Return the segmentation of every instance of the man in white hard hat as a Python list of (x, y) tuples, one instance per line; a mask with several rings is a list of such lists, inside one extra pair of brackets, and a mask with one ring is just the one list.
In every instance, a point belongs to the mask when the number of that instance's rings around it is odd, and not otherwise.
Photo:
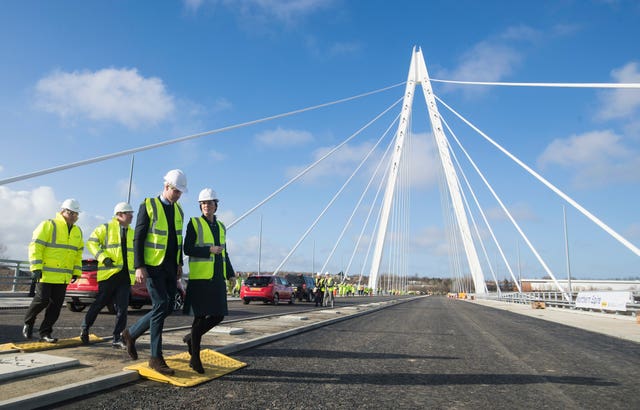
[(99, 225), (95, 228), (87, 242), (87, 247), (94, 256), (98, 263), (97, 271), (98, 293), (95, 300), (91, 305), (82, 322), (80, 338), (83, 344), (89, 344), (89, 329), (94, 323), (100, 310), (108, 303), (114, 303), (116, 311), (116, 321), (113, 333), (112, 347), (122, 349), (127, 348), (121, 339), (121, 333), (126, 328), (130, 289), (131, 285), (135, 283), (133, 247), (134, 232), (129, 227), (133, 217), (133, 208), (126, 202), (120, 202), (114, 206), (114, 216), (110, 222)]
[(182, 247), (183, 210), (177, 202), (182, 193), (187, 192), (187, 180), (185, 175), (179, 168), (167, 172), (164, 178), (163, 192), (157, 197), (146, 198), (140, 206), (137, 217), (134, 236), (134, 262), (136, 282), (141, 283), (145, 282), (152, 301), (152, 309), (129, 328), (123, 331), (122, 338), (130, 358), (137, 360), (138, 356), (135, 344), (136, 339), (146, 331), (150, 330), (150, 354), (149, 367), (163, 375), (171, 375), (175, 372), (167, 366), (162, 353), (162, 333), (165, 318), (173, 311), (175, 297), (177, 290), (177, 280), (181, 279), (183, 262)]
[(32, 338), (34, 324), (38, 314), (46, 308), (44, 319), (39, 328), (40, 341), (51, 343), (57, 342), (57, 338), (52, 337), (53, 326), (57, 320), (65, 297), (67, 284), (81, 277), (83, 244), (83, 237), (80, 229), (76, 224), (81, 207), (76, 199), (66, 199), (61, 205), (61, 211), (56, 214), (55, 218), (46, 220), (40, 223), (33, 233), (32, 240), (29, 246), (29, 255), (30, 269), (38, 282), (34, 297), (26, 313), (24, 320), (23, 335), (26, 340)]
[(195, 371), (201, 374), (205, 373), (200, 356), (201, 340), (202, 336), (222, 321), (228, 313), (227, 298), (227, 280), (233, 277), (235, 273), (226, 250), (226, 229), (224, 224), (214, 215), (218, 208), (218, 196), (212, 188), (205, 188), (200, 193), (198, 199), (201, 216), (191, 218), (187, 226), (184, 248), (185, 254), (189, 255), (189, 280), (185, 304), (185, 311), (193, 314), (194, 318), (190, 333), (184, 336), (183, 341), (187, 344), (190, 357), (189, 366)]

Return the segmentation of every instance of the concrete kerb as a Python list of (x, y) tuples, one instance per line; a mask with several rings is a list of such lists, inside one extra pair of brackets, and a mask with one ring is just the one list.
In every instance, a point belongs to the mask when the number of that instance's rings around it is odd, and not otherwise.
[[(119, 386), (139, 380), (141, 376), (135, 371), (124, 370), (119, 372), (94, 378), (88, 380), (50, 389), (40, 392), (0, 401), (0, 409), (28, 410), (55, 404)], [(400, 299), (387, 302), (363, 305), (370, 308), (351, 313), (342, 316), (330, 318), (314, 323), (245, 341), (234, 343), (214, 349), (221, 354), (231, 354), (274, 341), (302, 333), (335, 323), (372, 313), (394, 305), (409, 302), (417, 298)], [(335, 308), (331, 313), (339, 314), (340, 308)]]

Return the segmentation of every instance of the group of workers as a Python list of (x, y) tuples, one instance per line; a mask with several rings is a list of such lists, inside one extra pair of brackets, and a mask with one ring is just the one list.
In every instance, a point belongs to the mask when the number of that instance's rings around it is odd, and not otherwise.
[[(112, 300), (115, 305), (116, 315), (112, 346), (126, 351), (133, 360), (138, 360), (136, 341), (145, 331), (150, 330), (150, 352), (149, 367), (165, 376), (175, 374), (163, 359), (162, 334), (165, 318), (172, 312), (178, 281), (182, 278), (183, 253), (189, 256), (189, 279), (185, 300), (185, 311), (194, 316), (190, 332), (183, 339), (191, 356), (189, 364), (192, 369), (201, 374), (205, 372), (200, 358), (201, 340), (204, 334), (222, 321), (228, 313), (227, 300), (227, 280), (235, 276), (226, 248), (226, 227), (215, 217), (219, 202), (216, 192), (210, 188), (200, 190), (198, 199), (201, 216), (189, 218), (183, 242), (184, 213), (178, 201), (182, 194), (187, 192), (187, 178), (180, 169), (172, 169), (165, 174), (162, 194), (144, 199), (139, 208), (134, 230), (129, 227), (133, 219), (133, 208), (126, 202), (116, 203), (111, 221), (97, 226), (87, 240), (87, 247), (97, 261), (98, 295), (83, 318), (80, 337), (83, 344), (89, 344), (89, 331), (101, 309)], [(56, 343), (57, 339), (52, 336), (53, 327), (59, 316), (65, 297), (67, 284), (79, 278), (82, 272), (83, 234), (76, 224), (80, 211), (79, 201), (67, 198), (61, 205), (61, 210), (55, 217), (41, 222), (35, 230), (29, 248), (30, 271), (37, 282), (33, 299), (24, 318), (23, 337), (31, 340), (37, 315), (46, 308), (44, 319), (38, 330), (41, 342)], [(130, 288), (135, 282), (145, 283), (152, 301), (152, 309), (129, 328), (126, 327)]]

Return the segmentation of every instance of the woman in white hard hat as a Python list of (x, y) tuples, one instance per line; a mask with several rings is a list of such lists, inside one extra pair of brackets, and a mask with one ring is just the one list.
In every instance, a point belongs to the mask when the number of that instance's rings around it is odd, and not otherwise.
[(202, 216), (191, 218), (187, 226), (184, 247), (185, 254), (189, 256), (189, 279), (185, 301), (185, 312), (191, 312), (194, 316), (191, 332), (182, 339), (187, 345), (191, 357), (189, 366), (198, 373), (205, 373), (200, 356), (201, 336), (221, 322), (228, 313), (227, 300), (227, 280), (236, 275), (226, 252), (226, 229), (223, 223), (216, 218), (215, 214), (217, 210), (219, 201), (215, 192), (209, 188), (205, 188), (200, 193), (198, 199)]

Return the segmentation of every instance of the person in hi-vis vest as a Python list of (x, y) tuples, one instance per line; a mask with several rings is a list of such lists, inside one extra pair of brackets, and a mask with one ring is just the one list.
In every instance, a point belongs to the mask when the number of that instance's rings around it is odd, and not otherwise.
[(137, 216), (134, 237), (134, 262), (136, 283), (146, 283), (152, 302), (152, 309), (122, 333), (122, 339), (131, 358), (137, 360), (138, 356), (135, 344), (136, 339), (146, 331), (150, 330), (150, 352), (149, 367), (164, 375), (173, 375), (174, 371), (164, 361), (162, 349), (162, 333), (165, 318), (173, 311), (178, 279), (182, 277), (182, 240), (183, 214), (182, 208), (177, 202), (182, 193), (187, 192), (187, 180), (185, 174), (178, 169), (168, 171), (164, 178), (163, 192), (158, 197), (146, 198), (140, 206)]
[(205, 372), (200, 357), (201, 342), (202, 336), (223, 320), (224, 316), (228, 315), (227, 296), (227, 280), (235, 276), (226, 248), (226, 229), (223, 223), (216, 218), (215, 213), (218, 208), (218, 198), (215, 192), (209, 188), (204, 188), (200, 193), (198, 198), (201, 216), (191, 218), (187, 226), (184, 247), (185, 254), (189, 256), (189, 279), (185, 302), (185, 313), (192, 313), (194, 317), (190, 333), (184, 336), (183, 341), (187, 344), (188, 350), (191, 356), (189, 365), (192, 369), (201, 374)]
[(133, 244), (134, 233), (130, 226), (133, 216), (133, 209), (128, 202), (120, 202), (114, 206), (114, 217), (108, 222), (96, 227), (87, 241), (87, 248), (94, 256), (98, 263), (97, 270), (98, 292), (96, 298), (89, 308), (82, 322), (80, 338), (83, 344), (89, 344), (89, 329), (94, 323), (101, 309), (108, 303), (113, 303), (116, 311), (116, 321), (113, 333), (112, 347), (120, 349), (126, 348), (121, 339), (121, 333), (126, 328), (131, 285), (135, 283), (134, 267)]
[(34, 297), (27, 311), (24, 319), (23, 336), (26, 340), (32, 338), (34, 324), (38, 314), (45, 309), (45, 316), (39, 329), (40, 341), (51, 343), (56, 343), (58, 339), (52, 337), (53, 326), (58, 319), (65, 297), (67, 284), (74, 281), (81, 276), (82, 268), (83, 237), (80, 228), (75, 224), (79, 218), (80, 206), (76, 199), (66, 199), (61, 205), (61, 211), (56, 214), (55, 218), (46, 220), (40, 223), (33, 233), (32, 241), (29, 246), (29, 255), (30, 269), (37, 283)]

